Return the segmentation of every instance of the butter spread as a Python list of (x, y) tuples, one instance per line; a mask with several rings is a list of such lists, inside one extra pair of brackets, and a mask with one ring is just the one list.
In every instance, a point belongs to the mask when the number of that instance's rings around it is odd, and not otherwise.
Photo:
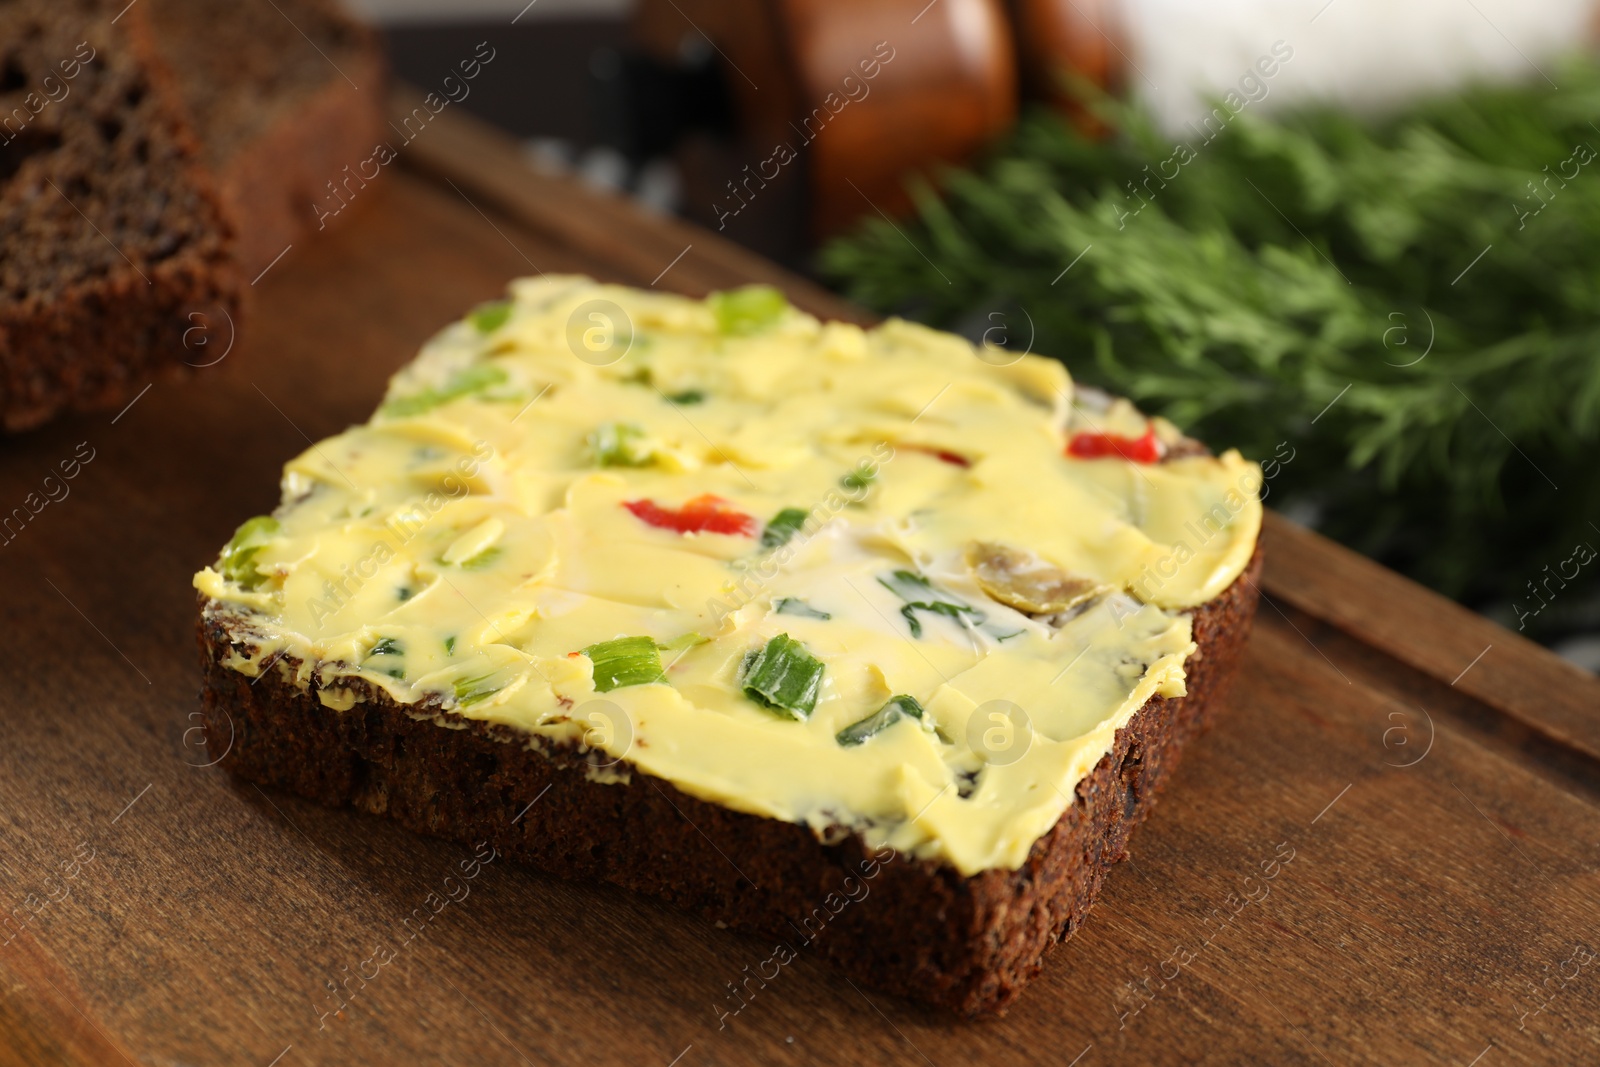
[(1261, 525), (1260, 469), (1234, 452), (1142, 462), (1118, 440), (1184, 453), (1176, 429), (1074, 385), (1059, 362), (973, 346), (960, 338), (894, 319), (872, 330), (814, 320), (760, 287), (696, 300), (551, 275), (512, 283), (510, 297), (445, 328), (395, 377), (373, 419), (315, 445), (286, 465), (278, 510), (248, 523), (194, 585), (247, 641), (227, 662), (244, 675), (282, 670), (340, 715), (361, 700), (358, 679), (427, 716), (445, 710), (525, 731), (531, 743), (577, 743), (612, 782), (639, 770), (717, 804), (938, 858), (965, 874), (1020, 865), (1136, 710), (1152, 695), (1182, 695), (1193, 608), (1223, 592), (1247, 566)]

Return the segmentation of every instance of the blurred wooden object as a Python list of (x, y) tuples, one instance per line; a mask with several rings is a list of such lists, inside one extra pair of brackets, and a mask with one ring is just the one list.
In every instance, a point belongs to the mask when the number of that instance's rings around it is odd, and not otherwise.
[[(1002, 8), (992, 0), (944, 0), (924, 7), (925, 0), (898, 0), (874, 4), (842, 3), (837, 0), (784, 0), (788, 31), (800, 77), (803, 126), (827, 116), (853, 79), (871, 93), (839, 110), (826, 124), (828, 136), (815, 138), (812, 173), (812, 232), (818, 238), (840, 231), (872, 205), (892, 215), (910, 206), (904, 177), (936, 163), (958, 161), (980, 149), (1010, 125), (1016, 114), (1015, 59)], [(880, 70), (874, 81), (864, 81), (867, 70)]]
[[(915, 177), (936, 175), (944, 164), (966, 162), (1009, 128), (1022, 98), (1046, 103), (1093, 137), (1111, 132), (1078, 101), (1085, 84), (1120, 94), (1137, 73), (1144, 105), (1158, 124), (1176, 130), (1207, 95), (1222, 95), (1238, 77), (1209, 68), (1207, 58), (1239, 53), (1242, 72), (1271, 39), (1274, 14), (1253, 2), (1151, 8), (1118, 0), (639, 0), (634, 23), (635, 46), (666, 70), (692, 71), (725, 89), (725, 110), (690, 137), (648, 118), (652, 96), (634, 92), (635, 128), (662, 130), (683, 171), (685, 214), (791, 266), (803, 264), (814, 245), (872, 215), (897, 216), (912, 207), (907, 188)], [(1474, 80), (1530, 76), (1542, 56), (1594, 42), (1600, 0), (1550, 0), (1536, 11), (1513, 0), (1485, 0), (1486, 13), (1435, 0), (1412, 6), (1340, 6), (1316, 50), (1307, 49), (1271, 106), (1317, 99), (1359, 106), (1443, 92)], [(1418, 62), (1396, 62), (1384, 49), (1415, 38)], [(1406, 25), (1412, 34), (1376, 33), (1389, 23)]]
[(791, 262), (806, 247), (839, 232), (864, 215), (903, 213), (910, 205), (906, 179), (940, 164), (965, 160), (1011, 125), (1017, 110), (1017, 66), (1006, 11), (999, 0), (888, 0), (848, 3), (837, 0), (768, 0), (734, 5), (716, 0), (641, 0), (634, 18), (636, 46), (664, 64), (696, 62), (708, 41), (721, 68), (733, 114), (732, 135), (699, 134), (684, 138), (676, 154), (684, 175), (686, 213), (691, 218)]
[(1069, 92), (1070, 79), (1081, 79), (1114, 92), (1122, 88), (1126, 74), (1128, 41), (1118, 0), (1008, 0), (1016, 34), (1023, 88), (1029, 97), (1043, 100), (1087, 127), (1099, 128)]

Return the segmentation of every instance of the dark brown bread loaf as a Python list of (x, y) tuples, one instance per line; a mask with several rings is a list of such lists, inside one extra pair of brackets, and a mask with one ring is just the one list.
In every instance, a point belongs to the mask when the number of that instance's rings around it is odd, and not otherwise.
[(175, 77), (238, 236), (238, 257), (246, 277), (253, 279), (293, 243), (320, 227), (314, 205), (326, 200), (338, 207), (328, 183), (340, 186), (385, 136), (384, 109), (388, 75), (376, 32), (348, 16), (336, 0), (277, 0), (273, 3), (237, 3), (230, 0), (145, 0), (159, 49)]
[(230, 229), (151, 43), (143, 11), (104, 0), (0, 0), (0, 424), (10, 431), (34, 426), (61, 409), (98, 409), (122, 404), (151, 372), (200, 358), (184, 346), (192, 315), (235, 314), (243, 285), (234, 262)]
[(338, 683), (358, 694), (353, 709), (337, 713), (289, 680), (298, 664), (290, 662), (254, 681), (223, 664), (254, 645), (219, 614), (205, 615), (200, 625), (205, 733), (214, 758), (236, 775), (326, 803), (387, 815), (416, 830), (469, 843), (489, 841), (501, 852), (563, 877), (608, 880), (731, 926), (771, 937), (790, 953), (816, 952), (860, 982), (970, 1016), (1002, 1012), (1040, 970), (1046, 950), (1080, 926), (1110, 866), (1122, 858), (1131, 829), (1144, 819), (1187, 742), (1208, 724), (1234, 671), (1254, 615), (1261, 559), (1259, 548), (1245, 571), (1223, 594), (1193, 612), (1193, 634), (1199, 650), (1187, 663), (1187, 696), (1150, 699), (1116, 735), (1113, 748), (1077, 787), (1074, 802), (1016, 870), (991, 870), (966, 878), (948, 866), (870, 850), (852, 835), (827, 845), (805, 827), (732, 811), (682, 793), (669, 783), (634, 771), (628, 785), (595, 782), (583, 754), (569, 748), (529, 748), (529, 736), (432, 706), (404, 707), (356, 678)]

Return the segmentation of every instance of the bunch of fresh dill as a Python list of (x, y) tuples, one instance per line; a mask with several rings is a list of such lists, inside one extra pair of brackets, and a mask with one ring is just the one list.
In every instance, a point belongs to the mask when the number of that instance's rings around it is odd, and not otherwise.
[(1600, 474), (1600, 64), (1574, 59), (1547, 85), (1482, 87), (1373, 119), (1323, 107), (1274, 118), (1240, 111), (1208, 140), (1162, 137), (1136, 109), (1102, 100), (1095, 103), (1118, 137), (1087, 138), (1050, 113), (1030, 116), (979, 170), (943, 175), (939, 195), (920, 187), (917, 219), (897, 227), (879, 219), (823, 250), (822, 268), (858, 302), (1064, 359), (1077, 378), (1128, 396), (1218, 447), (1235, 446), (1269, 464), (1271, 502), (1396, 568), (1547, 640), (1600, 619)]

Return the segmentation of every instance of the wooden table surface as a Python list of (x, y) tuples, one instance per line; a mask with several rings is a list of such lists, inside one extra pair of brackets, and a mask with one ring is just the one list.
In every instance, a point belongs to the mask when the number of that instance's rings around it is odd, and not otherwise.
[[(1005, 1019), (965, 1024), (851, 984), (804, 957), (719, 1026), (727, 986), (771, 949), (613, 888), (571, 884), (495, 861), (451, 899), (443, 883), (467, 849), (235, 782), (210, 763), (198, 727), (192, 572), (210, 560), (238, 522), (275, 505), (280, 464), (315, 440), (368, 416), (388, 376), (436, 329), (522, 273), (565, 270), (696, 294), (756, 278), (775, 281), (819, 314), (853, 314), (830, 296), (707, 234), (521, 168), (513, 145), (447, 110), (324, 238), (293, 250), (262, 279), (249, 328), (219, 364), (182, 382), (158, 382), (121, 414), (73, 418), (0, 445), (0, 510), (55, 495), (0, 551), (0, 701), (0, 880), (0, 1064), (369, 1064), (1011, 1064), (1200, 1063), (1501, 1065), (1600, 1062), (1600, 682), (1513, 635), (1276, 516), (1267, 524), (1264, 599), (1241, 678), (1214, 731), (1196, 743), (1086, 923)], [(383, 947), (398, 957), (369, 981), (354, 976)], [(72, 481), (44, 480), (76, 457)], [(348, 989), (338, 1016), (329, 986)]]

